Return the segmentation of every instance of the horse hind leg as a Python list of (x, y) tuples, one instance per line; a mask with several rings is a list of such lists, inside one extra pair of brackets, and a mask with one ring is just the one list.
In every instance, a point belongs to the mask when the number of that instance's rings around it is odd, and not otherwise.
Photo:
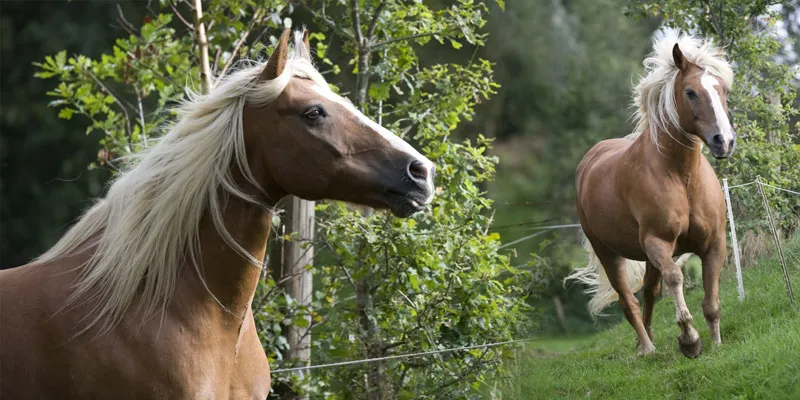
[(650, 337), (647, 332), (643, 323), (639, 303), (635, 296), (628, 282), (627, 260), (621, 257), (615, 255), (596, 253), (606, 273), (609, 282), (612, 287), (619, 295), (619, 302), (623, 310), (625, 316), (636, 332), (637, 336), (637, 355), (643, 356), (651, 354), (655, 352), (655, 348)]
[(642, 288), (644, 308), (643, 313), (643, 322), (647, 333), (651, 341), (654, 341), (652, 330), (652, 318), (655, 304), (661, 291), (661, 280), (662, 276), (661, 271), (648, 261), (646, 264), (646, 271), (644, 277), (643, 290)]
[(721, 245), (712, 246), (701, 258), (702, 262), (702, 274), (704, 290), (704, 299), (702, 303), (702, 307), (705, 318), (708, 325), (712, 341), (716, 345), (721, 345), (720, 324), (721, 310), (718, 293), (720, 272), (726, 256), (725, 245), (724, 238)]
[(672, 259), (673, 245), (663, 240), (653, 237), (645, 239), (644, 244), (648, 259), (654, 266), (660, 270), (663, 277), (665, 288), (673, 297), (676, 309), (676, 321), (681, 329), (681, 333), (678, 337), (679, 349), (686, 357), (694, 358), (700, 355), (702, 351), (702, 344), (698, 333), (693, 326), (693, 318), (686, 305), (683, 292), (683, 275), (681, 269)]

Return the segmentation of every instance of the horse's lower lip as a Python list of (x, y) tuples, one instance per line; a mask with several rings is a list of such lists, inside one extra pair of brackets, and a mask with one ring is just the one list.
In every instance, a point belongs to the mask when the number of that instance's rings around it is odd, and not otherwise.
[(718, 160), (726, 159), (730, 157), (732, 154), (732, 152), (718, 153), (714, 151), (711, 152), (711, 153), (714, 158)]
[(385, 200), (388, 207), (392, 212), (394, 214), (399, 217), (407, 217), (417, 212), (422, 211), (425, 207), (425, 205), (411, 197), (409, 193), (402, 193), (391, 190), (387, 192), (387, 196)]
[(729, 150), (724, 152), (722, 151), (723, 149), (717, 146), (711, 145), (709, 145), (709, 149), (713, 157), (718, 160), (725, 159), (729, 158), (732, 154), (733, 152)]

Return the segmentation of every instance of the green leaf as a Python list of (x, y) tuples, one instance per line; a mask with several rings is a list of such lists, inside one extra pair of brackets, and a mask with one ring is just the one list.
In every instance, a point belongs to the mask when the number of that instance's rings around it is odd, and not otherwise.
[(310, 324), (308, 320), (303, 316), (301, 315), (302, 316), (297, 316), (292, 319), (292, 324), (297, 327), (304, 328), (308, 327)]
[(409, 273), (411, 274), (407, 274), (409, 282), (412, 287), (416, 292), (417, 290), (418, 292), (420, 283), (419, 278), (415, 273)]
[(62, 119), (69, 120), (70, 120), (72, 116), (75, 112), (75, 110), (70, 108), (62, 108), (59, 112), (58, 117)]
[(55, 65), (59, 70), (63, 69), (66, 63), (66, 50), (63, 50), (56, 54), (55, 61)]

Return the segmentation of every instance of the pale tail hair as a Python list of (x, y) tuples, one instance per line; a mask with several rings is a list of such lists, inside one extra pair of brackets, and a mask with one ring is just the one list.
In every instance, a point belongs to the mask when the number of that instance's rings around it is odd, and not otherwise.
[[(582, 244), (589, 257), (587, 266), (573, 271), (565, 278), (563, 282), (574, 281), (586, 286), (585, 293), (592, 296), (587, 306), (589, 312), (592, 317), (603, 316), (602, 311), (620, 298), (610, 283), (606, 272), (586, 236), (582, 234)], [(643, 287), (644, 277), (646, 269), (646, 262), (626, 259), (624, 263), (628, 284), (634, 294)], [(682, 268), (690, 257), (692, 253), (688, 253), (675, 258), (675, 262), (679, 268)]]
[(249, 168), (246, 157), (242, 121), (244, 104), (264, 105), (278, 97), (293, 76), (309, 79), (327, 89), (326, 81), (313, 66), (303, 43), (303, 34), (299, 31), (294, 34), (294, 49), (282, 74), (275, 79), (267, 81), (259, 79), (265, 64), (255, 62), (225, 77), (206, 94), (190, 93), (187, 100), (177, 108), (178, 119), (154, 145), (134, 156), (125, 171), (113, 181), (106, 196), (89, 209), (80, 219), (53, 247), (32, 262), (39, 264), (51, 263), (84, 250), (92, 244), (96, 249), (86, 263), (80, 266), (80, 274), (64, 307), (88, 300), (94, 304), (78, 329), (80, 334), (101, 323), (100, 335), (119, 323), (136, 298), (138, 306), (146, 316), (165, 310), (171, 299), (181, 265), (188, 261), (203, 279), (199, 258), (199, 222), (206, 212), (222, 239), (257, 268), (262, 263), (235, 241), (224, 225), (222, 214), (227, 198), (233, 196), (266, 208), (266, 204), (243, 192), (234, 182), (230, 165), (235, 165), (250, 184), (260, 189)]
[(708, 39), (701, 39), (672, 30), (667, 30), (662, 38), (653, 41), (653, 51), (644, 61), (645, 73), (640, 79), (633, 92), (635, 112), (633, 116), (636, 125), (633, 132), (642, 133), (649, 129), (651, 140), (658, 146), (657, 134), (662, 133), (669, 134), (669, 127), (680, 127), (679, 118), (675, 100), (674, 86), (679, 70), (675, 64), (672, 53), (674, 45), (677, 43), (685, 59), (714, 76), (722, 80), (727, 89), (732, 88), (734, 74), (723, 50), (717, 47)]

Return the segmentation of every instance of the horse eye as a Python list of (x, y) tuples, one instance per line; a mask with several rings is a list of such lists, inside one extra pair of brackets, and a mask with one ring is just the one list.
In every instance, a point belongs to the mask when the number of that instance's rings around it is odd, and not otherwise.
[(318, 120), (321, 117), (327, 116), (325, 109), (320, 106), (312, 106), (304, 112), (304, 117), (308, 120), (313, 122)]
[(687, 97), (691, 100), (697, 99), (698, 97), (696, 93), (691, 89), (687, 89), (686, 91)]

